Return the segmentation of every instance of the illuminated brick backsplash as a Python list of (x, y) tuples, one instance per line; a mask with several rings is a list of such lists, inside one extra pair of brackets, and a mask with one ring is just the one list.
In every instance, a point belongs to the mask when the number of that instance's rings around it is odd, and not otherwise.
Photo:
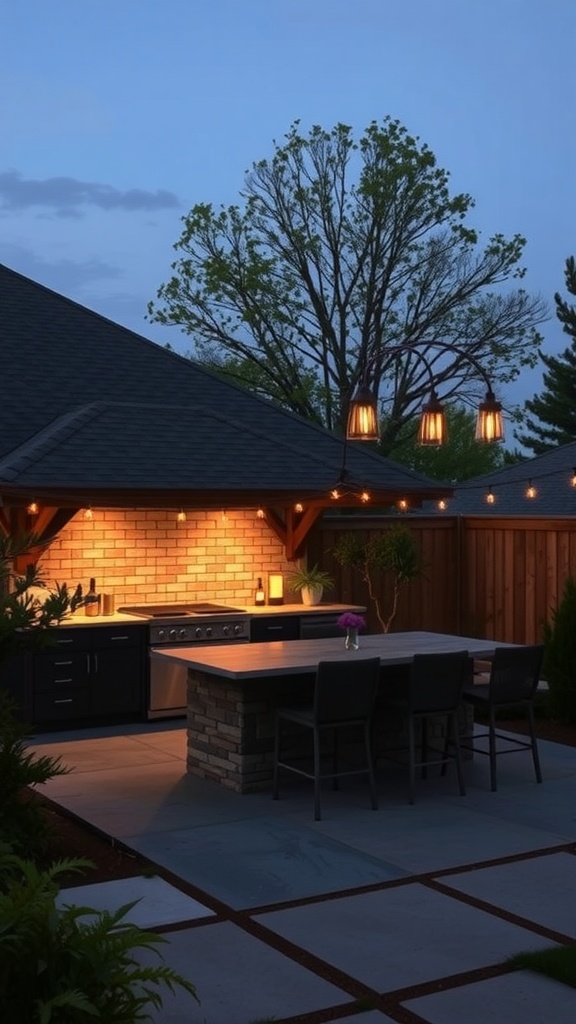
[(113, 593), (117, 605), (139, 602), (186, 600), (211, 600), (253, 604), (257, 577), (261, 576), (266, 587), (268, 572), (287, 572), (294, 566), (285, 560), (283, 548), (277, 537), (252, 511), (188, 512), (186, 522), (177, 524), (174, 511), (95, 510), (92, 520), (85, 520), (81, 512), (65, 527), (42, 557), (39, 563), (48, 584), (65, 583), (74, 588), (80, 582), (86, 591), (90, 577), (96, 577), (98, 591)]

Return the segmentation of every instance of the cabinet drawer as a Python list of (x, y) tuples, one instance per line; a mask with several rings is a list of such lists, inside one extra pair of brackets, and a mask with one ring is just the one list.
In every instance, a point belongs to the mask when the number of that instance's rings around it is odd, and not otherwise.
[(36, 722), (59, 721), (71, 719), (79, 719), (87, 717), (89, 713), (89, 695), (87, 687), (78, 689), (58, 688), (50, 692), (36, 694), (34, 698), (34, 717)]
[(53, 641), (50, 645), (49, 651), (53, 651), (54, 649), (67, 651), (85, 649), (92, 647), (92, 640), (93, 630), (82, 628), (76, 628), (68, 629), (60, 627), (53, 631)]
[(142, 627), (119, 624), (114, 626), (99, 627), (93, 630), (91, 635), (92, 639), (91, 645), (93, 649), (98, 650), (105, 648), (108, 649), (116, 649), (124, 647), (137, 647), (145, 644), (146, 634), (146, 629)]
[(251, 621), (251, 642), (260, 642), (280, 640), (296, 640), (299, 636), (299, 618), (296, 616), (270, 616), (254, 618)]
[(59, 651), (37, 656), (34, 661), (34, 690), (46, 690), (61, 687), (86, 685), (90, 668), (90, 656), (87, 652)]

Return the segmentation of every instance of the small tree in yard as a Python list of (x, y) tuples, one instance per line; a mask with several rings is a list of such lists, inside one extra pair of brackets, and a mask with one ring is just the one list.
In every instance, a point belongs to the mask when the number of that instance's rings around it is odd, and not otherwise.
[[(359, 533), (344, 534), (337, 543), (333, 551), (334, 558), (342, 565), (355, 569), (367, 585), (370, 599), (373, 601), (378, 619), (384, 633), (388, 633), (396, 615), (399, 597), (404, 588), (413, 580), (421, 576), (424, 570), (420, 550), (412, 532), (400, 524), (396, 524), (366, 539)], [(392, 580), (392, 593), (389, 611), (385, 613), (382, 604), (379, 586), (382, 573), (390, 573)]]
[(552, 614), (551, 620), (545, 624), (543, 636), (545, 647), (542, 675), (548, 685), (548, 705), (551, 716), (566, 724), (576, 724), (576, 580), (569, 576), (565, 583), (562, 599)]

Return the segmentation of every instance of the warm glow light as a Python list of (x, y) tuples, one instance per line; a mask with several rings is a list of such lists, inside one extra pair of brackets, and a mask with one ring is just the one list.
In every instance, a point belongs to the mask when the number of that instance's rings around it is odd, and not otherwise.
[(284, 581), (282, 573), (273, 573), (268, 575), (268, 604), (273, 605), (282, 605), (284, 600), (283, 591), (283, 587)]
[(84, 519), (89, 521), (94, 519), (93, 518), (93, 512), (91, 506), (84, 511)]
[(340, 492), (337, 488), (333, 488), (330, 493), (330, 497), (334, 500), (339, 500), (341, 496)]
[(576, 467), (574, 468), (573, 469), (573, 474), (571, 480), (571, 485), (576, 488)]
[(347, 440), (362, 440), (373, 441), (379, 439), (379, 423), (376, 399), (370, 389), (365, 386), (360, 386), (350, 401), (346, 433)]
[(371, 496), (369, 492), (365, 490), (361, 492), (360, 497), (361, 502), (366, 503), (370, 501), (371, 500)]
[(486, 502), (489, 504), (494, 504), (496, 500), (495, 496), (490, 488), (486, 496)]
[(537, 490), (535, 486), (534, 487), (531, 480), (530, 480), (527, 488), (525, 494), (526, 498), (533, 499), (537, 497)]
[(447, 509), (447, 501), (444, 499), (440, 499), (438, 502), (438, 506), (437, 506), (440, 511), (443, 511)]
[(181, 523), (186, 522), (187, 517), (186, 514), (182, 508), (177, 514), (177, 522)]
[(258, 508), (256, 512), (256, 516), (260, 519), (264, 519), (265, 517), (265, 513), (263, 508)]
[(294, 507), (294, 511), (297, 513), (302, 513), (303, 511), (303, 506), (300, 502), (296, 503)]
[(221, 522), (223, 523), (227, 523), (228, 519), (226, 512), (223, 510), (221, 513)]
[(397, 504), (397, 508), (398, 507), (400, 511), (407, 511), (409, 506), (408, 501), (405, 499), (400, 499)]
[(485, 401), (481, 403), (478, 410), (476, 426), (476, 440), (488, 443), (500, 442), (504, 440), (504, 429), (501, 403), (497, 402), (492, 391), (490, 389), (486, 395)]
[(434, 390), (429, 401), (422, 411), (418, 435), (418, 442), (421, 445), (434, 446), (441, 446), (447, 440), (446, 422), (444, 410)]
[(39, 510), (38, 505), (36, 501), (32, 501), (27, 507), (27, 511), (29, 515), (37, 515)]

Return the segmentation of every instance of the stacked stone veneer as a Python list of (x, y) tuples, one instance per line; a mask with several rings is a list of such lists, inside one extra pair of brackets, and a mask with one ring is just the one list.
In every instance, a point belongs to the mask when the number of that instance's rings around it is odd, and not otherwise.
[(90, 578), (96, 576), (98, 591), (114, 593), (117, 605), (156, 601), (195, 600), (214, 600), (243, 605), (253, 603), (257, 576), (262, 576), (265, 584), (268, 572), (287, 572), (291, 566), (285, 561), (282, 544), (253, 510), (188, 512), (186, 523), (176, 523), (176, 511), (95, 510), (91, 520), (86, 520), (81, 512), (65, 527), (41, 558), (40, 565), (49, 584), (65, 582), (74, 587), (81, 582), (85, 588)]
[[(189, 669), (188, 681), (187, 772), (218, 782), (240, 794), (270, 788), (273, 769), (275, 710), (278, 706), (293, 706), (299, 703), (311, 703), (314, 689), (314, 675), (273, 676), (249, 681), (235, 681)], [(407, 736), (397, 718), (386, 714), (384, 707), (377, 708), (374, 733), (379, 756), (396, 758), (400, 751), (406, 751)], [(282, 756), (288, 760), (311, 756), (311, 731), (283, 725)], [(429, 745), (440, 752), (444, 747), (446, 720), (438, 717), (429, 724)], [(343, 756), (360, 764), (364, 749), (358, 745), (359, 734), (352, 734)], [(468, 736), (473, 726), (470, 705), (463, 705), (460, 726), (461, 736)], [(387, 676), (384, 670), (380, 684), (382, 693), (386, 686)], [(326, 736), (327, 749), (332, 737)]]
[(312, 698), (314, 677), (309, 675), (281, 677), (277, 676), (249, 681), (236, 682), (189, 669), (187, 729), (188, 733), (187, 768), (189, 772), (218, 782), (238, 792), (244, 793), (270, 787), (272, 775), (274, 739), (274, 715), (276, 706), (310, 702)]

